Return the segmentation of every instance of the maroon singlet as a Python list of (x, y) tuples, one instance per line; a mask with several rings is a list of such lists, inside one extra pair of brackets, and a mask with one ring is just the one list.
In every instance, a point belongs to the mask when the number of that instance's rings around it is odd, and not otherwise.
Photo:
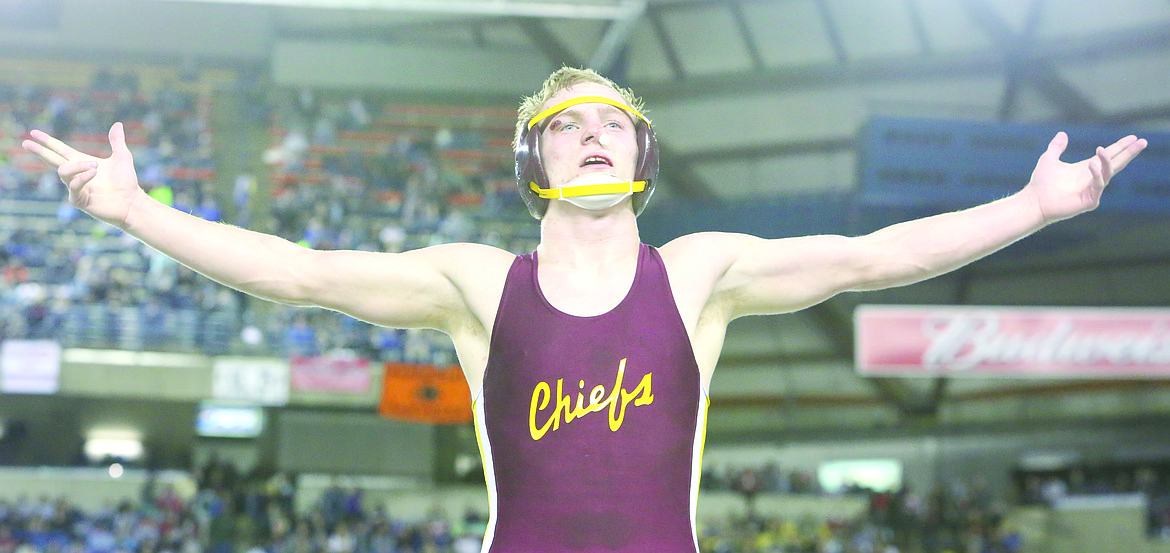
[(537, 254), (517, 256), (508, 274), (495, 323), (482, 389), (475, 400), (476, 421), (492, 510), (483, 551), (494, 553), (696, 553), (695, 506), (707, 403), (693, 351), (673, 298), (662, 259), (653, 247), (641, 245), (636, 275), (628, 295), (610, 312), (594, 317), (571, 316), (556, 309), (544, 298), (537, 281)]

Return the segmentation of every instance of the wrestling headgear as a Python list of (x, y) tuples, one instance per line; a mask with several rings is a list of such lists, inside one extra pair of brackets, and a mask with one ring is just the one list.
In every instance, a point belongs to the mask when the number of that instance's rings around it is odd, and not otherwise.
[[(659, 154), (656, 140), (649, 121), (635, 109), (616, 100), (599, 96), (582, 96), (559, 103), (535, 115), (522, 129), (515, 153), (515, 169), (519, 191), (531, 214), (540, 220), (547, 211), (549, 199), (565, 199), (588, 209), (602, 209), (614, 205), (627, 195), (633, 195), (633, 210), (636, 216), (641, 213), (653, 192), (653, 186), (659, 166)], [(606, 179), (604, 175), (587, 175), (571, 184), (557, 188), (551, 188), (541, 157), (541, 136), (543, 128), (542, 122), (572, 106), (586, 103), (603, 103), (617, 107), (629, 113), (635, 123), (638, 157), (633, 182), (617, 181), (613, 178)], [(615, 201), (603, 196), (611, 196)]]

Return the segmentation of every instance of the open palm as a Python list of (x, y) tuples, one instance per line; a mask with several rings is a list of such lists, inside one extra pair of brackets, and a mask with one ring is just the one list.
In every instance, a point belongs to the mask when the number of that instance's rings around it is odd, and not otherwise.
[(1059, 221), (1096, 208), (1099, 204), (1102, 192), (1114, 175), (1121, 171), (1132, 159), (1146, 147), (1147, 141), (1131, 135), (1121, 139), (1106, 148), (1098, 147), (1094, 156), (1075, 163), (1066, 163), (1059, 160), (1068, 145), (1068, 136), (1061, 131), (1051, 141), (1048, 148), (1040, 158), (1025, 190), (1032, 194), (1045, 220), (1049, 222)]

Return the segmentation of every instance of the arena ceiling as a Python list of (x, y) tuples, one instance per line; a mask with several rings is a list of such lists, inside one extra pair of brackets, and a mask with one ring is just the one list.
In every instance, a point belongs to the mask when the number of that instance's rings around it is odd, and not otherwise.
[[(533, 74), (542, 75), (563, 64), (594, 67), (615, 76), (645, 98), (663, 149), (660, 188), (652, 209), (681, 205), (725, 206), (764, 201), (799, 205), (825, 197), (848, 198), (858, 191), (859, 129), (873, 117), (945, 118), (991, 122), (1084, 124), (1118, 128), (1118, 134), (1165, 131), (1170, 125), (1170, 2), (1163, 0), (650, 0), (537, 1), (479, 0), (123, 0), (97, 3), (58, 0), (61, 35), (80, 21), (108, 22), (108, 30), (78, 29), (71, 40), (47, 31), (3, 30), (0, 43), (63, 52), (85, 39), (98, 48), (190, 59), (202, 56), (265, 63), (281, 43), (410, 45), (444, 55), (460, 48), (518, 56)], [(1056, 421), (1168, 414), (1161, 381), (1069, 380), (901, 379), (861, 377), (853, 369), (853, 309), (860, 304), (903, 304), (1149, 307), (1170, 303), (1170, 229), (1161, 213), (1095, 213), (1056, 226), (951, 275), (897, 290), (847, 294), (797, 314), (735, 321), (712, 390), (711, 438), (760, 441), (788, 436)], [(475, 90), (486, 77), (469, 71), (433, 94), (457, 97)], [(167, 28), (168, 40), (145, 45), (135, 42), (138, 17)], [(540, 84), (535, 80), (484, 91), (509, 103)], [(855, 232), (842, 213), (839, 233)], [(802, 231), (777, 221), (785, 233)]]

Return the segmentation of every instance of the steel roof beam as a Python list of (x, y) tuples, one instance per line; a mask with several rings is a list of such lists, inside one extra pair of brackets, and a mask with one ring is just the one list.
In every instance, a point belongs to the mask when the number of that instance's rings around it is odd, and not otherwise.
[(556, 18), (567, 19), (621, 20), (629, 16), (627, 12), (643, 2), (622, 0), (596, 4), (584, 5), (570, 2), (552, 3), (518, 0), (496, 0), (487, 2), (479, 0), (155, 0), (170, 2), (199, 2), (213, 4), (244, 4), (277, 7), (298, 8), (311, 8), (337, 10), (357, 10), (446, 14), (477, 16)]

